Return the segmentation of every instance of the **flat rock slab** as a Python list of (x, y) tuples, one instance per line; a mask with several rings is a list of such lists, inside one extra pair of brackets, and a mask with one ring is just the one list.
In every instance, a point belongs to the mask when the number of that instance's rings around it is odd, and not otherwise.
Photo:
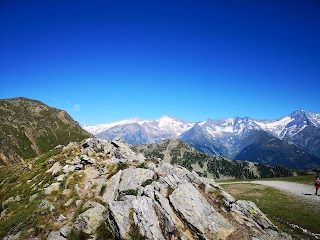
[(177, 189), (173, 191), (173, 192), (169, 197), (171, 203), (175, 209), (186, 222), (190, 226), (208, 238), (212, 238), (223, 239), (227, 236), (232, 232), (232, 228), (230, 224), (227, 219), (226, 219), (213, 208), (199, 192), (191, 183), (187, 183), (183, 184), (180, 184)]
[(122, 173), (121, 180), (121, 181), (119, 185), (119, 192), (125, 191), (128, 190), (137, 190), (142, 184), (148, 180), (152, 180), (154, 178), (155, 174), (152, 170), (140, 168), (132, 169), (128, 168), (130, 169), (124, 169)]

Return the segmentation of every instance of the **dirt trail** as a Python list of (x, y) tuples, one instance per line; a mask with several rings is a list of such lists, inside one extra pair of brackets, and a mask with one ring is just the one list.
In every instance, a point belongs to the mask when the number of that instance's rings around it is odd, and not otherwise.
[[(315, 187), (311, 185), (304, 184), (291, 182), (281, 181), (272, 181), (274, 180), (268, 181), (263, 181), (257, 180), (259, 181), (250, 181), (250, 183), (259, 184), (279, 189), (280, 190), (288, 192), (297, 196), (302, 197), (307, 200), (316, 202), (320, 202), (320, 192), (318, 189), (318, 195), (319, 196), (315, 195)], [(222, 185), (225, 184), (234, 184), (249, 183), (248, 181), (245, 181), (241, 182), (235, 182), (217, 183)]]

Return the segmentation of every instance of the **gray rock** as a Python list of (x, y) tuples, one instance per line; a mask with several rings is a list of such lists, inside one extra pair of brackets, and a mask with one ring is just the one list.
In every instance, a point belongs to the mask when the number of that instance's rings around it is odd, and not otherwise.
[(52, 231), (48, 236), (47, 240), (66, 240), (72, 228), (70, 224), (68, 224), (64, 226), (59, 230), (57, 231)]
[(55, 208), (50, 201), (46, 200), (42, 200), (40, 204), (38, 205), (38, 209), (42, 210), (43, 211), (49, 211), (50, 213), (54, 212)]
[(175, 229), (179, 229), (183, 228), (183, 224), (182, 223), (174, 212), (170, 205), (170, 203), (168, 199), (162, 196), (159, 192), (155, 191), (154, 193), (155, 205), (155, 209), (157, 213), (161, 229), (166, 235), (173, 232)]
[(83, 169), (85, 167), (81, 164), (76, 164), (75, 166), (74, 164), (74, 169), (75, 171), (79, 171)]
[(57, 220), (59, 222), (61, 222), (65, 220), (67, 218), (62, 214), (60, 214)]
[(221, 195), (223, 198), (223, 200), (225, 204), (227, 207), (231, 207), (231, 206), (235, 201), (236, 203), (236, 199), (231, 195), (223, 190), (221, 191)]
[(73, 166), (66, 164), (68, 165), (65, 165), (62, 169), (64, 173), (72, 172), (75, 171), (75, 166)]
[(76, 165), (80, 164), (81, 161), (79, 157), (77, 156), (73, 158), (73, 164)]
[(16, 240), (20, 239), (21, 231), (19, 231), (19, 232), (15, 234), (9, 235), (3, 238), (3, 240)]
[(175, 209), (183, 218), (187, 222), (189, 226), (195, 230), (208, 238), (226, 238), (232, 231), (231, 223), (226, 219), (214, 209), (190, 182), (184, 184), (180, 184), (176, 190), (169, 196), (171, 204), (173, 205)]
[(62, 174), (57, 177), (57, 182), (62, 182), (66, 176), (66, 174)]
[(37, 194), (33, 194), (31, 197), (30, 195), (29, 202), (31, 202), (38, 197), (38, 193), (35, 193)]
[(51, 171), (52, 175), (56, 175), (62, 168), (62, 167), (59, 162), (58, 162), (54, 163), (54, 164), (51, 168), (46, 171), (48, 173), (50, 173)]
[(21, 201), (21, 197), (18, 195), (15, 197), (10, 197), (3, 202), (2, 204), (2, 208), (4, 209), (8, 206), (7, 205), (13, 202), (17, 202)]
[(72, 199), (74, 198), (71, 198), (63, 205), (67, 207), (71, 205), (74, 200)]
[(122, 174), (122, 170), (119, 170), (116, 174), (109, 179), (106, 184), (107, 184), (107, 187), (102, 197), (102, 201), (106, 203), (113, 201), (114, 201), (117, 196), (118, 192), (118, 189), (120, 181)]
[(55, 191), (59, 191), (59, 190), (61, 183), (59, 182), (55, 182), (57, 183), (52, 183), (51, 185), (46, 188), (45, 193), (47, 195), (48, 195)]
[(129, 190), (137, 190), (142, 184), (148, 180), (152, 180), (154, 178), (155, 174), (154, 172), (148, 169), (138, 168), (134, 169), (128, 168), (130, 169), (124, 169), (122, 173), (121, 180), (119, 186), (119, 192), (121, 192)]
[(78, 206), (82, 203), (82, 200), (76, 200), (75, 205)]
[(47, 240), (66, 240), (66, 238), (61, 235), (60, 232), (61, 231), (51, 231), (48, 236)]
[(106, 217), (106, 208), (102, 205), (98, 203), (97, 202), (96, 206), (87, 210), (83, 213), (78, 216), (73, 226), (73, 228), (79, 231), (83, 231), (84, 233), (91, 234), (95, 233), (98, 227), (99, 227)]
[(132, 214), (132, 205), (131, 201), (123, 201), (115, 202), (117, 201), (113, 201), (109, 202), (109, 209), (107, 219), (107, 224), (111, 230), (113, 232), (116, 239), (130, 239), (129, 232), (131, 224), (132, 219), (130, 219), (130, 214)]
[(86, 155), (81, 155), (80, 158), (80, 163), (84, 165), (86, 165), (90, 164), (90, 165), (95, 163), (95, 159), (91, 158), (90, 158)]
[(64, 145), (57, 145), (57, 146), (53, 148), (55, 149), (59, 149), (64, 147)]
[(241, 200), (239, 200), (232, 204), (231, 209), (233, 211), (245, 216), (246, 217), (253, 220), (260, 226), (264, 229), (268, 229), (268, 228), (273, 230), (278, 231), (277, 229), (272, 223), (260, 209), (253, 202), (249, 201)]
[(4, 209), (3, 211), (2, 209), (0, 216), (0, 220), (5, 220), (7, 216), (8, 210), (9, 209)]
[(149, 239), (165, 239), (162, 233), (156, 212), (154, 208), (154, 204), (151, 198), (144, 196), (133, 201), (134, 215), (134, 220), (135, 222), (139, 227), (142, 234), (143, 235)]

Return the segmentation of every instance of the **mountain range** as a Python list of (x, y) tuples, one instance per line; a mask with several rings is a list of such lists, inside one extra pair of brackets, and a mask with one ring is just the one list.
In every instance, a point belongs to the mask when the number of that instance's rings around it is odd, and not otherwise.
[(320, 167), (320, 114), (316, 114), (305, 110), (300, 110), (294, 112), (287, 116), (274, 120), (263, 120), (246, 117), (223, 118), (218, 120), (210, 119), (203, 121), (194, 123), (168, 116), (164, 116), (156, 120), (142, 120), (138, 118), (130, 119), (108, 124), (103, 124), (92, 126), (83, 126), (84, 129), (98, 137), (111, 140), (116, 137), (120, 137), (127, 142), (133, 144), (157, 143), (166, 138), (176, 138), (188, 143), (200, 151), (213, 155), (217, 155), (232, 159), (247, 160), (272, 165), (278, 165), (280, 164), (300, 169), (316, 167)]

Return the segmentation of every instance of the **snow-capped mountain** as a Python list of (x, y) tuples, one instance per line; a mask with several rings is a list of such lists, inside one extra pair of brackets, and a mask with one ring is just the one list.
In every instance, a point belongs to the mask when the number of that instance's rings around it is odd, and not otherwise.
[(311, 166), (320, 166), (320, 114), (316, 114), (308, 111), (300, 110), (282, 118), (275, 120), (266, 120), (252, 119), (248, 117), (242, 118), (238, 117), (230, 118), (224, 118), (216, 120), (210, 119), (197, 123), (193, 123), (167, 116), (164, 116), (156, 120), (142, 120), (137, 118), (125, 120), (119, 122), (92, 126), (87, 126), (83, 128), (99, 137), (107, 139), (112, 139), (118, 136), (129, 143), (136, 144), (153, 143), (157, 143), (166, 138), (175, 138), (183, 140), (202, 152), (234, 159), (243, 159), (270, 164), (271, 165), (282, 161), (287, 163), (299, 161), (303, 164), (290, 164), (294, 167)]
[(94, 126), (85, 126), (84, 129), (93, 134), (99, 137), (107, 139), (112, 139), (118, 136), (124, 140), (129, 143), (155, 143), (167, 138), (177, 138), (183, 133), (187, 131), (194, 126), (195, 123), (189, 123), (186, 121), (168, 116), (164, 116), (156, 120), (142, 120), (138, 118), (130, 119), (108, 124), (102, 124)]

